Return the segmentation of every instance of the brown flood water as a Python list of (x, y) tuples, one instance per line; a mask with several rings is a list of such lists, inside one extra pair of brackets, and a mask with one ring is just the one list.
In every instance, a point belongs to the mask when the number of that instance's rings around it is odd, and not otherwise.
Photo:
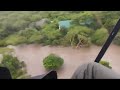
[[(45, 70), (42, 62), (43, 58), (50, 54), (50, 53), (54, 53), (60, 56), (64, 59), (64, 64), (61, 68), (57, 73), (58, 73), (58, 78), (63, 78), (67, 79), (71, 78), (72, 74), (73, 74), (77, 67), (85, 63), (89, 62), (93, 62), (98, 54), (101, 48), (102, 47), (95, 46), (93, 45), (89, 48), (81, 48), (77, 49), (70, 47), (56, 47), (44, 46), (33, 44), (29, 45), (24, 45), (16, 46), (15, 51), (16, 56), (22, 61), (26, 61), (25, 62), (27, 66), (28, 75), (29, 73), (32, 76), (40, 75), (46, 73), (46, 70)], [(112, 67), (112, 69), (119, 73), (120, 73), (120, 46), (112, 45), (111, 44), (103, 58), (105, 60), (109, 61)]]

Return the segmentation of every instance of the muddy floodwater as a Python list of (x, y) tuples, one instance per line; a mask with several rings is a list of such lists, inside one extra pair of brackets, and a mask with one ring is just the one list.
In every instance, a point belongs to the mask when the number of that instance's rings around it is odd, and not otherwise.
[[(22, 45), (16, 46), (15, 51), (16, 56), (20, 59), (18, 60), (24, 61), (26, 63), (27, 67), (27, 72), (32, 76), (40, 75), (46, 73), (46, 71), (43, 65), (43, 58), (44, 58), (51, 53), (54, 53), (60, 56), (64, 59), (64, 64), (61, 68), (57, 73), (58, 73), (58, 78), (68, 79), (71, 78), (72, 74), (73, 74), (77, 67), (85, 63), (89, 62), (93, 62), (98, 54), (100, 50), (103, 47), (100, 47), (93, 45), (91, 47), (87, 48), (81, 48), (77, 49), (70, 47), (63, 47), (59, 46), (55, 47), (48, 46), (44, 46), (33, 44), (29, 45)], [(112, 69), (119, 73), (120, 73), (120, 46), (118, 46), (111, 44), (103, 58), (105, 60), (109, 61), (112, 67)]]

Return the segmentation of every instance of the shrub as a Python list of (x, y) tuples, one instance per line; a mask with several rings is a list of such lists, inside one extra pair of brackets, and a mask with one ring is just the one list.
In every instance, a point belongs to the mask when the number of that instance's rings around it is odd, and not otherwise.
[(99, 63), (111, 69), (113, 68), (109, 65), (109, 62), (105, 61), (100, 61)]
[(63, 36), (65, 36), (67, 34), (68, 30), (66, 27), (61, 27), (60, 32), (62, 35)]
[(120, 31), (116, 36), (114, 40), (113, 41), (114, 44), (119, 45), (120, 45)]
[(97, 30), (96, 31), (93, 35), (92, 38), (91, 38), (93, 43), (97, 45), (101, 45), (99, 46), (103, 45), (108, 37), (108, 33), (107, 29), (103, 28)]
[(52, 40), (59, 39), (61, 36), (61, 34), (59, 30), (55, 29), (50, 27), (50, 29), (47, 25), (47, 28), (43, 29), (42, 34), (43, 36), (47, 37), (48, 40)]
[(84, 45), (90, 46), (89, 45), (91, 41), (90, 39), (89, 39), (91, 34), (93, 30), (90, 29), (86, 27), (82, 26), (77, 26), (72, 28), (67, 32), (67, 35), (65, 36), (63, 41), (62, 44), (66, 46), (68, 45), (75, 46), (79, 44)]
[(18, 33), (18, 35), (25, 37), (28, 39), (34, 34), (38, 33), (38, 31), (36, 29), (32, 28), (25, 28), (24, 30), (20, 30)]
[(40, 43), (41, 39), (43, 38), (41, 34), (39, 33), (35, 33), (32, 35), (31, 36), (28, 40), (28, 43)]
[(63, 65), (64, 61), (62, 58), (54, 54), (52, 54), (48, 55), (48, 56), (44, 58), (43, 63), (44, 67), (48, 70), (51, 70), (58, 69)]
[(119, 19), (112, 19), (114, 20), (109, 19), (107, 20), (106, 21), (104, 25), (105, 29), (106, 27), (109, 33), (110, 33), (114, 27), (118, 20)]
[(45, 45), (57, 45), (59, 43), (59, 39), (62, 38), (62, 33), (60, 33), (60, 31), (56, 29), (49, 27), (51, 28), (47, 28), (50, 26), (46, 26), (48, 27), (45, 27), (41, 32), (43, 38), (39, 41), (43, 41), (41, 42)]
[(23, 36), (15, 35), (9, 35), (11, 36), (7, 37), (5, 43), (8, 45), (15, 45), (25, 43), (27, 39)]
[(18, 57), (14, 57), (10, 55), (3, 55), (3, 59), (0, 64), (1, 67), (7, 67), (9, 69), (13, 79), (19, 79), (17, 78), (21, 79), (20, 78), (22, 79), (24, 76), (24, 78), (29, 77), (27, 74), (26, 67), (25, 69), (26, 66), (24, 62), (23, 61), (21, 62), (16, 58)]
[(96, 17), (94, 16), (93, 12), (85, 12), (78, 14), (78, 16), (74, 16), (73, 23), (79, 25), (86, 26), (90, 28), (95, 30), (101, 27), (98, 22)]
[(114, 27), (118, 20), (120, 15), (120, 12), (116, 11), (110, 11), (112, 12), (106, 11), (104, 12), (102, 12), (101, 15), (101, 20), (105, 28), (107, 28), (107, 29), (109, 32), (110, 33)]
[(13, 52), (15, 50), (8, 48), (4, 47), (0, 47), (0, 54), (4, 54)]
[(2, 47), (6, 46), (5, 40), (0, 40), (0, 47)]
[(52, 45), (60, 45), (60, 40), (53, 40), (52, 43)]

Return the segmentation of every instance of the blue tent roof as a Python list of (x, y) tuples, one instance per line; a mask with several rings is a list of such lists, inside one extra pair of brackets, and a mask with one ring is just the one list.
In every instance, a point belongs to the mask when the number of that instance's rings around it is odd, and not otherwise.
[(70, 26), (71, 20), (64, 20), (66, 21), (61, 21), (59, 22), (59, 26), (62, 27), (69, 28)]

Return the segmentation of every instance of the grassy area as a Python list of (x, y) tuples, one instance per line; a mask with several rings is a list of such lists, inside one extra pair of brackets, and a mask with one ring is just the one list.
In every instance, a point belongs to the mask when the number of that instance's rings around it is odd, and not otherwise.
[(0, 54), (10, 53), (14, 50), (9, 48), (4, 47), (0, 47)]

